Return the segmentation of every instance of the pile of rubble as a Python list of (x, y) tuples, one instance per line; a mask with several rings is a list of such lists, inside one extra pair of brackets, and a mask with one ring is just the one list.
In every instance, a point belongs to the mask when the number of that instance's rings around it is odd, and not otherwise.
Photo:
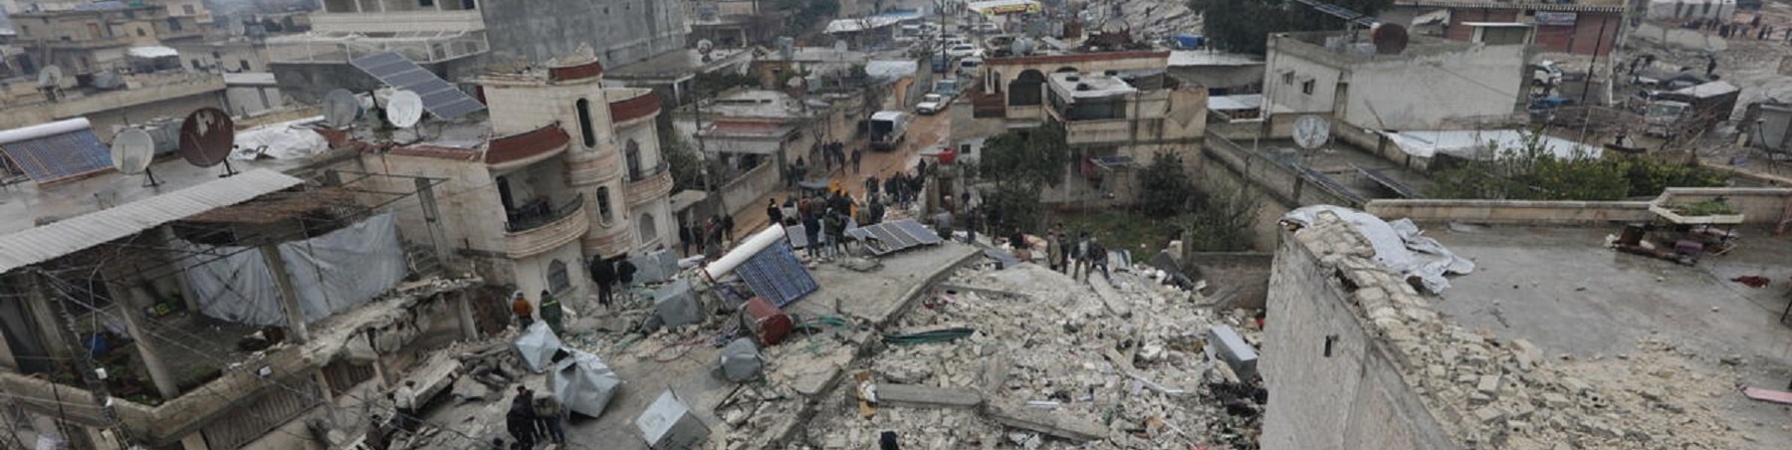
[[(1195, 306), (1199, 295), (1158, 284), (1144, 270), (1115, 272), (1110, 285), (1097, 273), (1089, 286), (1036, 264), (1023, 264), (999, 271), (987, 264), (961, 270), (886, 331), (882, 351), (854, 369), (872, 375), (877, 406), (870, 418), (862, 417), (856, 398), (867, 397), (853, 381), (833, 388), (835, 397), (823, 397), (822, 408), (797, 445), (821, 449), (874, 447), (884, 432), (893, 432), (900, 443), (918, 448), (951, 448), (1009, 443), (1032, 449), (1054, 440), (1088, 443), (1081, 448), (1255, 447), (1264, 395), (1251, 375), (1243, 376), (1212, 353), (1207, 331), (1223, 324), (1243, 331), (1246, 340), (1255, 345), (1259, 325), (1242, 311), (1223, 315)], [(976, 331), (961, 338), (945, 333), (919, 334), (958, 327)]]
[[(1147, 42), (1162, 40), (1178, 34), (1202, 34), (1203, 21), (1201, 15), (1188, 8), (1188, 2), (1181, 0), (1105, 0), (1092, 2), (1090, 10), (1103, 11), (1097, 18), (1104, 20), (1116, 18), (1132, 29), (1135, 38)], [(1117, 4), (1119, 9), (1119, 16), (1114, 16), (1114, 9)]]
[(1729, 388), (1729, 381), (1696, 374), (1671, 345), (1644, 341), (1635, 357), (1626, 355), (1627, 362), (1602, 361), (1598, 364), (1554, 363), (1523, 338), (1504, 342), (1485, 331), (1469, 331), (1439, 316), (1411, 286), (1375, 261), (1373, 248), (1356, 230), (1330, 213), (1322, 213), (1314, 224), (1294, 234), (1301, 243), (1358, 288), (1351, 294), (1367, 327), (1384, 337), (1391, 345), (1404, 376), (1442, 425), (1468, 448), (1496, 448), (1561, 450), (1582, 448), (1711, 449), (1745, 447), (1708, 402)]

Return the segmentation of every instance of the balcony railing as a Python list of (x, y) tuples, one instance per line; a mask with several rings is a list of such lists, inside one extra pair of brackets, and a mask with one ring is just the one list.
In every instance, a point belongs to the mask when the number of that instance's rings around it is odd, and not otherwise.
[(654, 166), (643, 168), (630, 168), (628, 178), (630, 183), (636, 183), (648, 180), (657, 176), (663, 172), (669, 170), (669, 163), (662, 161)]
[(582, 209), (583, 203), (582, 193), (567, 201), (556, 205), (545, 199), (536, 202), (526, 203), (506, 212), (507, 214), (506, 231), (510, 233), (523, 232), (543, 227), (577, 213)]
[(432, 64), (484, 53), (490, 49), (484, 31), (470, 31), (423, 36), (382, 38), (376, 38), (318, 34), (288, 36), (269, 40), (268, 47), (269, 61), (277, 63), (343, 63), (356, 58), (386, 52), (396, 52), (419, 64)]

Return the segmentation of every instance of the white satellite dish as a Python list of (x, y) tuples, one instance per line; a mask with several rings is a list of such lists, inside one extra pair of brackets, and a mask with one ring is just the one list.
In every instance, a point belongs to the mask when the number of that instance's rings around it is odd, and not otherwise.
[(1324, 145), (1330, 138), (1329, 122), (1324, 118), (1314, 115), (1305, 115), (1298, 118), (1295, 123), (1293, 137), (1297, 144), (1304, 149), (1311, 150), (1316, 149)]
[(49, 65), (44, 67), (39, 71), (38, 84), (39, 87), (54, 87), (58, 86), (62, 77), (62, 72), (58, 66), (54, 65)]
[(420, 120), (424, 111), (421, 98), (414, 92), (407, 90), (400, 90), (392, 95), (388, 100), (386, 113), (389, 121), (395, 126), (401, 128), (409, 128), (416, 125)]
[(332, 128), (340, 129), (348, 126), (358, 119), (361, 109), (361, 103), (352, 92), (344, 89), (334, 89), (326, 94), (323, 107), (325, 118), (325, 123)]
[(712, 42), (706, 39), (700, 39), (696, 44), (696, 49), (701, 53), (708, 53), (713, 50), (714, 46)]
[(115, 136), (111, 146), (111, 153), (113, 165), (121, 174), (134, 175), (143, 173), (149, 166), (153, 158), (155, 143), (153, 137), (146, 131), (136, 128), (129, 128), (122, 131)]

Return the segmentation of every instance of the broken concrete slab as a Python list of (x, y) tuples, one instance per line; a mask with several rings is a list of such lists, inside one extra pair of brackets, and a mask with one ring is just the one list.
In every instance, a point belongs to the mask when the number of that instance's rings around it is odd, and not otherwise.
[(996, 405), (991, 404), (985, 408), (989, 417), (1006, 426), (1034, 431), (1074, 441), (1088, 441), (1104, 438), (1107, 433), (1107, 428), (1097, 423), (1078, 420), (1050, 411), (1023, 407)]
[[(878, 406), (890, 406), (920, 408), (954, 408), (973, 409), (984, 403), (981, 394), (972, 390), (889, 383), (878, 383), (876, 393)], [(858, 390), (847, 390), (857, 399)]]
[(987, 396), (995, 394), (1006, 383), (1011, 364), (1005, 353), (995, 353), (985, 358), (982, 362), (982, 366), (979, 372), (977, 386), (980, 393)]

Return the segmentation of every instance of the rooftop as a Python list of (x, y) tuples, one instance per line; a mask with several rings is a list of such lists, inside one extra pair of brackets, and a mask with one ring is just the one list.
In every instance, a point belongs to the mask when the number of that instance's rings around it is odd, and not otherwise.
[(1276, 52), (1309, 58), (1329, 65), (1340, 66), (1379, 61), (1410, 59), (1468, 51), (1482, 44), (1444, 39), (1440, 37), (1412, 34), (1407, 45), (1399, 54), (1378, 54), (1366, 31), (1358, 30), (1353, 32), (1341, 31), (1289, 32), (1272, 34), (1269, 45), (1272, 53)]
[(1092, 99), (1109, 97), (1137, 92), (1135, 88), (1117, 76), (1082, 73), (1059, 72), (1050, 75), (1050, 82), (1053, 90), (1061, 96), (1074, 99)]
[(735, 89), (723, 93), (702, 105), (702, 114), (708, 116), (735, 118), (763, 118), (786, 119), (806, 117), (801, 102), (787, 93), (775, 90), (761, 89)]
[[(11, 185), (0, 191), (0, 234), (12, 233), (36, 227), (39, 221), (67, 219), (217, 180), (224, 171), (223, 165), (206, 168), (194, 166), (178, 157), (169, 157), (152, 164), (150, 170), (160, 184), (156, 186), (144, 186), (149, 179), (144, 175), (125, 175), (112, 170), (82, 179), (43, 186), (27, 181)], [(306, 166), (312, 159), (296, 160), (230, 160), (231, 168), (239, 172), (261, 169), (285, 170)]]
[(775, 50), (757, 58), (766, 61), (823, 62), (863, 63), (871, 59), (872, 55), (866, 52), (847, 50), (839, 50), (833, 47), (795, 47), (791, 56), (788, 59)]
[[(1792, 239), (1769, 237), (1767, 230), (1745, 230), (1743, 244), (1727, 255), (1707, 257), (1692, 267), (1604, 249), (1608, 228), (1518, 228), (1428, 224), (1421, 229), (1457, 256), (1475, 261), (1474, 273), (1453, 277), (1442, 295), (1420, 294), (1369, 256), (1374, 254), (1359, 228), (1323, 214), (1317, 224), (1293, 233), (1323, 267), (1335, 267), (1362, 326), (1382, 341), (1405, 380), (1448, 434), (1468, 448), (1546, 449), (1560, 442), (1576, 442), (1580, 448), (1787, 448), (1792, 442), (1782, 407), (1745, 399), (1733, 387), (1738, 384), (1779, 387), (1792, 371), (1792, 358), (1784, 348), (1792, 330), (1776, 321), (1787, 304), (1783, 282), (1792, 272), (1780, 256), (1792, 249)], [(1769, 287), (1755, 290), (1728, 280), (1745, 274), (1775, 280)]]
[(1200, 50), (1179, 50), (1170, 52), (1168, 67), (1219, 66), (1237, 66), (1264, 65), (1265, 61), (1260, 57), (1250, 55)]
[(713, 49), (707, 56), (694, 49), (682, 49), (663, 53), (645, 60), (609, 69), (604, 73), (607, 79), (627, 79), (677, 77), (690, 76), (694, 73), (705, 73), (714, 71), (730, 65), (744, 63), (751, 55), (751, 51), (746, 49)]

